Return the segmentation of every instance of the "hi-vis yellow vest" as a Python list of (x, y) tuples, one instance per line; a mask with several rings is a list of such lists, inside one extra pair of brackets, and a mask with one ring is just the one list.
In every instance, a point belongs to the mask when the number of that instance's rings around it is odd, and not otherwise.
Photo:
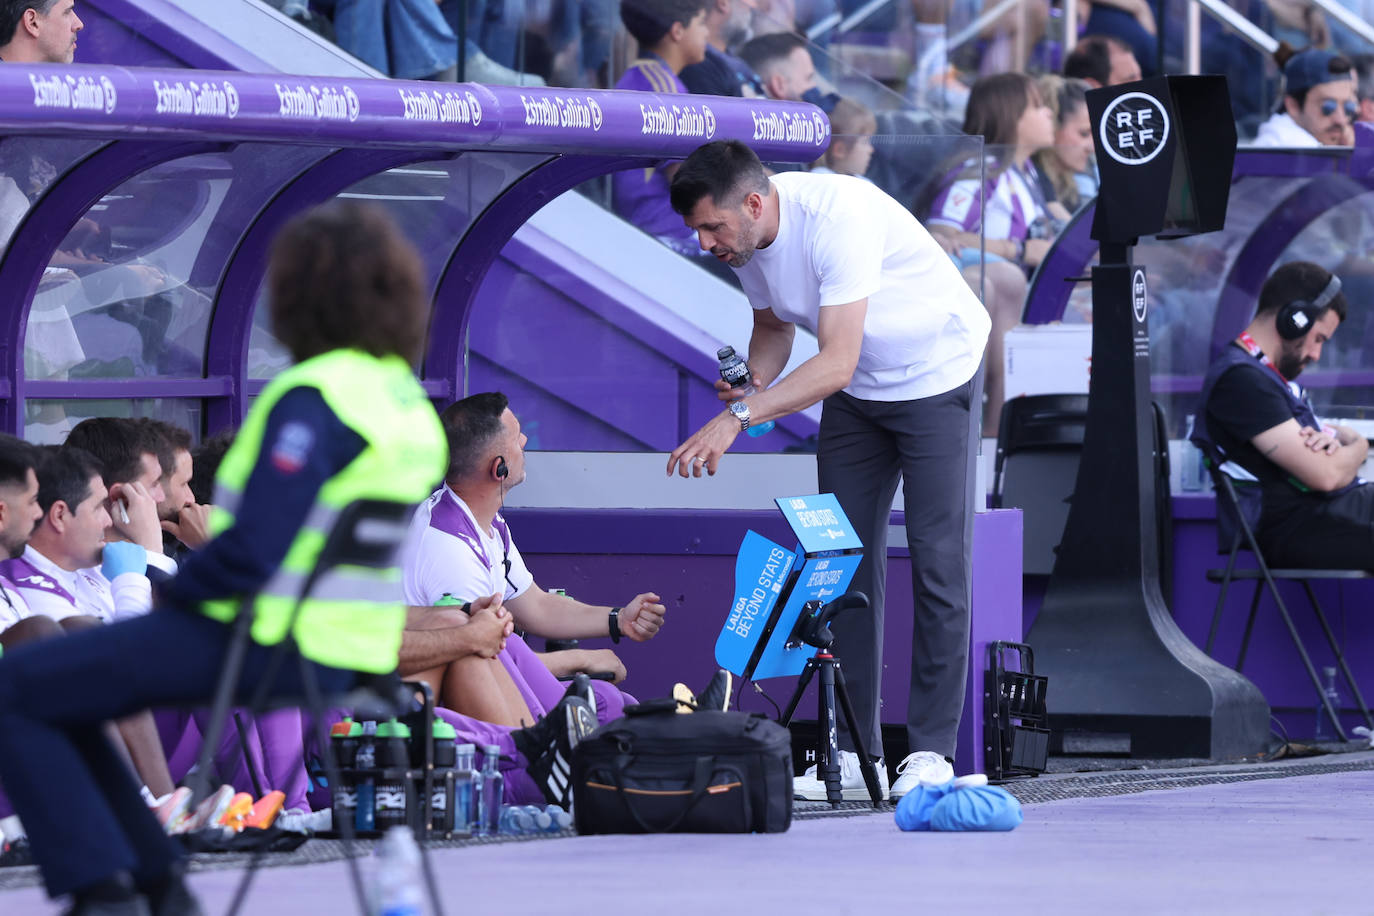
[[(430, 495), (447, 468), (447, 445), (438, 417), (411, 369), (398, 355), (380, 359), (356, 350), (336, 350), (302, 362), (275, 377), (257, 399), (216, 475), (215, 507), (209, 523), (213, 535), (233, 525), (245, 487), (261, 453), (268, 414), (285, 393), (297, 387), (315, 387), (338, 418), (366, 441), (366, 447), (352, 462), (324, 484), (281, 565), (255, 598), (252, 637), (258, 644), (273, 645), (283, 640), (298, 596), (340, 511), (360, 497), (417, 503)], [(396, 668), (406, 612), (399, 568), (380, 570), (341, 566), (318, 579), (302, 609), (293, 635), (300, 651), (311, 660), (331, 667), (384, 674)], [(241, 601), (235, 598), (205, 602), (201, 611), (226, 623), (235, 617)]]

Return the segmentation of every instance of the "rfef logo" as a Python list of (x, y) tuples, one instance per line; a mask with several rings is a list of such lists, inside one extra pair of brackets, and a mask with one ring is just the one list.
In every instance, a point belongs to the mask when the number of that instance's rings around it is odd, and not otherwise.
[(1100, 142), (1114, 160), (1125, 165), (1142, 165), (1154, 159), (1167, 142), (1170, 130), (1169, 116), (1163, 105), (1154, 97), (1142, 92), (1127, 92), (1113, 100), (1105, 111), (1099, 128)]
[(1144, 323), (1147, 312), (1147, 290), (1145, 274), (1143, 270), (1138, 269), (1134, 271), (1132, 282), (1132, 307), (1136, 322)]

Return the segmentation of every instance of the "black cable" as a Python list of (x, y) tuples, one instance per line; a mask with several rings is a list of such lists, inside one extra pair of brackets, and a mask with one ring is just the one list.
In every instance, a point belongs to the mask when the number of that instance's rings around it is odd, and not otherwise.
[(780, 720), (782, 716), (780, 706), (761, 688), (757, 682), (751, 681), (750, 683), (756, 693), (764, 697), (774, 709), (776, 715), (776, 719)]

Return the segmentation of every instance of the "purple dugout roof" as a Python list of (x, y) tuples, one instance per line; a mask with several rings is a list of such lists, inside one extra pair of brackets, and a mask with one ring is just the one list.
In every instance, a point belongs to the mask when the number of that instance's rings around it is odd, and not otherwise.
[[(709, 97), (383, 80), (318, 78), (217, 71), (4, 64), (0, 71), (0, 147), (37, 143), (51, 175), (43, 187), (30, 192), (0, 259), (0, 408), (0, 428), (23, 434), (26, 399), (195, 399), (204, 405), (209, 429), (240, 421), (257, 384), (248, 380), (246, 366), (252, 320), (271, 237), (289, 216), (388, 169), (471, 158), (484, 186), (467, 192), (455, 181), (449, 196), (468, 194), (466, 222), (431, 230), (429, 254), (448, 252), (438, 278), (424, 381), (436, 398), (462, 392), (464, 335), (474, 295), (493, 260), (524, 221), (551, 199), (591, 177), (685, 155), (714, 139), (741, 139), (768, 161), (814, 161), (830, 143), (829, 122), (820, 110), (807, 104)], [(75, 378), (63, 371), (28, 379), (24, 363), (59, 357), (25, 345), (35, 300), (51, 285), (53, 257), (83, 216), (140, 204), (155, 212), (162, 184), (137, 184), (138, 176), (173, 179), (182, 164), (187, 171), (222, 169), (234, 176), (233, 197), (217, 211), (215, 228), (183, 281), (211, 291), (204, 353), (180, 362), (182, 369), (138, 369), (126, 377)], [(61, 302), (77, 324), (99, 310)]]

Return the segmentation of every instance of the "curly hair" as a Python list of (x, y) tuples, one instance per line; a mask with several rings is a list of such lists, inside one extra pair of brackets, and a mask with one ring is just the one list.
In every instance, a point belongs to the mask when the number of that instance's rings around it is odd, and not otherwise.
[(297, 362), (337, 349), (358, 349), (378, 357), (396, 353), (414, 365), (422, 353), (429, 307), (420, 255), (383, 210), (353, 201), (338, 201), (309, 210), (288, 223), (275, 241), (267, 273), (272, 331)]

